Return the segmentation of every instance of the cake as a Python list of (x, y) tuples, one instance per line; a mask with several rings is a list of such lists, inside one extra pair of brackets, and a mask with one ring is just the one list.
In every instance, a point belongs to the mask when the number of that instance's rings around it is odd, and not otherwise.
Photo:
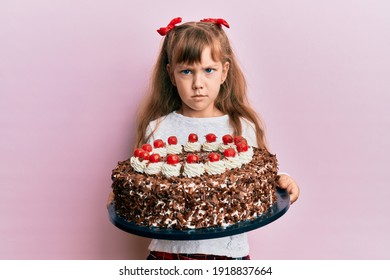
[(145, 144), (135, 150), (133, 155), (130, 159), (120, 162), (112, 172), (112, 186), (115, 196), (115, 210), (118, 215), (141, 226), (156, 227), (182, 230), (203, 228), (219, 226), (226, 227), (244, 221), (255, 219), (268, 210), (276, 202), (276, 189), (278, 177), (277, 173), (278, 169), (276, 156), (263, 149), (248, 146), (247, 141), (242, 137), (223, 136), (223, 143), (216, 143), (216, 136), (211, 133), (206, 135), (206, 141), (201, 145), (196, 134), (190, 134), (185, 145), (177, 145), (177, 140), (175, 136), (170, 136), (166, 144), (162, 139), (155, 140), (153, 144)]

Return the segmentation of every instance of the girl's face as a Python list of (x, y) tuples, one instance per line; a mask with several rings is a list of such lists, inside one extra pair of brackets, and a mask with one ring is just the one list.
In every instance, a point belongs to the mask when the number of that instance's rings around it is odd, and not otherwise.
[(179, 112), (185, 116), (192, 117), (212, 117), (224, 115), (224, 114), (215, 107), (215, 101), (219, 92), (221, 84), (225, 81), (229, 67), (228, 61), (223, 64), (219, 61), (214, 61), (211, 55), (211, 49), (207, 47), (202, 51), (201, 58), (201, 62), (189, 65), (179, 63), (172, 67), (168, 64), (167, 69), (170, 74), (172, 82), (177, 88), (180, 97), (182, 102), (182, 107)]

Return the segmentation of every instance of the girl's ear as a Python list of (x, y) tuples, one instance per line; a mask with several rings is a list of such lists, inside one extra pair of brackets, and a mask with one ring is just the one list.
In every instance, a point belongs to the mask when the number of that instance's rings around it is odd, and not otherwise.
[(167, 63), (166, 67), (166, 71), (167, 69), (168, 74), (173, 85), (176, 86), (176, 85), (173, 73), (170, 71), (172, 70), (169, 63), (168, 65)]
[(230, 63), (229, 62), (225, 62), (223, 65), (222, 71), (222, 75), (221, 84), (223, 84), (226, 79), (230, 66)]

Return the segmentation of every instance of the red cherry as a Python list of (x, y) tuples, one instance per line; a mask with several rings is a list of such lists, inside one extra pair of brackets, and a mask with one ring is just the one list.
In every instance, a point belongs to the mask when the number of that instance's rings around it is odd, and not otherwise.
[(228, 135), (224, 135), (222, 138), (222, 142), (223, 140), (224, 145), (229, 145), (227, 144), (233, 143), (233, 137), (231, 135), (227, 134)]
[(206, 135), (206, 141), (209, 143), (215, 142), (217, 138), (217, 136), (215, 134), (211, 133), (210, 133)]
[(167, 163), (173, 165), (177, 164), (178, 162), (179, 164), (179, 159), (178, 155), (171, 154), (167, 156)]
[(149, 158), (149, 161), (152, 163), (158, 163), (160, 161), (161, 157), (159, 154), (151, 154)]
[(224, 151), (224, 156), (227, 157), (234, 157), (236, 154), (235, 150), (233, 149), (235, 148), (229, 148), (225, 150)]
[(199, 157), (197, 155), (193, 154), (189, 154), (186, 159), (187, 163), (197, 163), (199, 161)]
[(242, 141), (240, 142), (236, 145), (238, 153), (239, 152), (244, 152), (248, 151), (248, 147), (249, 148), (247, 143), (246, 141)]
[(171, 145), (175, 145), (179, 142), (178, 141), (176, 136), (170, 136), (168, 139), (168, 144)]
[(189, 133), (188, 140), (189, 142), (194, 143), (198, 141), (198, 137), (197, 134), (191, 133), (190, 135)]
[(220, 160), (220, 155), (217, 153), (210, 153), (208, 156), (208, 157), (210, 161), (211, 162), (215, 162)]
[(149, 152), (148, 152), (144, 150), (140, 152), (139, 156), (140, 160), (149, 160), (150, 155)]
[(143, 150), (149, 152), (151, 152), (153, 149), (151, 145), (149, 144), (143, 144), (142, 147)]
[(156, 139), (153, 144), (154, 144), (154, 148), (162, 148), (164, 147), (164, 143), (163, 140), (160, 139)]
[(134, 155), (135, 157), (139, 157), (141, 152), (145, 151), (139, 148), (136, 148), (134, 151)]
[(245, 141), (246, 143), (246, 139), (244, 137), (240, 136), (236, 136), (235, 138), (234, 136), (234, 141), (235, 145), (236, 145), (242, 141)]

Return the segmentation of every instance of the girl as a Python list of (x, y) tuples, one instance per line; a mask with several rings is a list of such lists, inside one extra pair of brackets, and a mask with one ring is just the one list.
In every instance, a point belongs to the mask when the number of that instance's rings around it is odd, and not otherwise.
[[(140, 146), (144, 143), (148, 142), (152, 143), (155, 139), (165, 139), (174, 134), (178, 139), (178, 143), (184, 145), (190, 132), (205, 136), (208, 133), (215, 133), (220, 140), (224, 134), (243, 135), (248, 141), (249, 145), (267, 149), (263, 126), (255, 112), (248, 103), (244, 75), (239, 67), (232, 49), (222, 26), (229, 27), (228, 23), (222, 19), (205, 19), (198, 22), (190, 22), (179, 25), (181, 18), (174, 18), (168, 26), (156, 30), (165, 38), (154, 70), (151, 83), (150, 94), (141, 108), (139, 114), (137, 132), (136, 145)], [(246, 233), (238, 235), (214, 239), (189, 241), (153, 240), (149, 247), (150, 253), (147, 259), (249, 259), (249, 247)], [(299, 195), (299, 188), (292, 178), (282, 173), (279, 183), (282, 188), (286, 188), (290, 194), (291, 203), (295, 202)], [(114, 199), (111, 193), (109, 203)]]

